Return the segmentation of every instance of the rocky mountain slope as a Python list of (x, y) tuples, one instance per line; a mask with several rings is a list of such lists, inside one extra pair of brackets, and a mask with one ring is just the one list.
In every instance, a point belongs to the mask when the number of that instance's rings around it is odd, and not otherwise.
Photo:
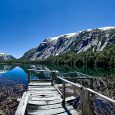
[(115, 27), (104, 27), (102, 28), (90, 29), (82, 31), (76, 33), (72, 33), (59, 36), (55, 37), (53, 37), (46, 39), (37, 47), (30, 50), (26, 52), (22, 58), (23, 59), (31, 59), (29, 60), (43, 59), (48, 58), (50, 56), (55, 56), (69, 52), (74, 52), (78, 53), (90, 50), (94, 52), (98, 52), (103, 50), (103, 49), (108, 47), (111, 46), (115, 46)]
[(17, 59), (15, 58), (11, 55), (6, 54), (4, 53), (0, 53), (0, 61), (4, 61), (11, 60)]

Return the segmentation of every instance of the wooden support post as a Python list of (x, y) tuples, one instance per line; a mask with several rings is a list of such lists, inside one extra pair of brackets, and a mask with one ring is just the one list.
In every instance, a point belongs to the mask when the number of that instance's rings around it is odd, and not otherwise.
[(65, 102), (65, 82), (63, 82), (63, 102)]
[(93, 84), (93, 78), (91, 78), (90, 81), (90, 88), (93, 89), (94, 89)]
[(54, 85), (54, 81), (56, 78), (56, 73), (57, 72), (53, 71), (51, 73), (51, 85), (53, 86)]
[[(73, 86), (74, 96), (77, 94), (76, 88), (77, 87)], [(74, 83), (76, 83), (76, 78), (74, 78)]]
[(30, 71), (28, 69), (28, 83), (30, 83)]
[(78, 82), (77, 81), (75, 77), (74, 79), (74, 83)]
[(92, 115), (91, 107), (90, 98), (89, 92), (83, 88), (81, 88), (80, 91), (80, 95), (81, 105), (82, 115)]

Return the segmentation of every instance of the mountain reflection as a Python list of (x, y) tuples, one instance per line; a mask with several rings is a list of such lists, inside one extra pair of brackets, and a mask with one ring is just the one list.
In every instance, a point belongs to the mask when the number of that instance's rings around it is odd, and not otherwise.
[(4, 73), (8, 71), (13, 69), (15, 66), (11, 65), (0, 65), (0, 73)]
[(108, 76), (115, 75), (115, 68), (90, 68), (85, 66), (81, 67), (73, 67), (66, 65), (63, 66), (62, 64), (62, 66), (58, 65), (45, 65), (33, 64), (35, 65), (31, 64), (21, 64), (19, 65), (0, 65), (0, 73), (5, 73), (9, 71), (10, 71), (16, 67), (18, 67), (22, 68), (25, 73), (27, 73), (28, 69), (32, 69), (43, 70), (49, 70), (47, 71), (52, 70), (56, 70), (60, 72), (61, 73), (65, 73), (77, 71), (85, 74), (97, 77), (104, 77)]

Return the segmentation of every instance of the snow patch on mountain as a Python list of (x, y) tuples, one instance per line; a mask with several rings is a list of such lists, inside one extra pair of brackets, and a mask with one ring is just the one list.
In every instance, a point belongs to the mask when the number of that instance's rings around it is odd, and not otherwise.
[[(68, 39), (69, 38), (75, 35), (77, 33), (71, 33), (67, 34), (64, 34), (67, 35)], [(63, 35), (63, 36), (64, 36), (65, 35)]]
[(103, 28), (99, 28), (97, 29), (104, 30), (114, 29), (115, 27), (101, 27)]
[(69, 34), (64, 34), (59, 36), (47, 38), (49, 39), (46, 40), (51, 41), (55, 41), (59, 39), (61, 37), (66, 36), (64, 37), (69, 38), (75, 35), (77, 33), (67, 33)]
[(48, 38), (49, 41), (53, 41), (58, 39), (60, 36), (56, 36), (58, 37), (52, 37)]

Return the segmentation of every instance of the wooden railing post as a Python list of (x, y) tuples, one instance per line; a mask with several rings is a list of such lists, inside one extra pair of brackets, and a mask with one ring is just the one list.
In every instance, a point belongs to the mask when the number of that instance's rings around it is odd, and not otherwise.
[(93, 78), (91, 78), (90, 81), (90, 88), (93, 89), (94, 89), (93, 82)]
[(30, 83), (30, 71), (28, 69), (28, 83)]
[(57, 72), (53, 71), (51, 73), (51, 85), (53, 86), (54, 85), (54, 81), (56, 78), (56, 73)]
[[(77, 87), (73, 86), (74, 95), (78, 94), (77, 93), (76, 88)], [(74, 82), (75, 84), (77, 80), (75, 79), (77, 78), (74, 78)]]
[(80, 91), (80, 95), (81, 105), (82, 115), (92, 115), (91, 106), (90, 99), (90, 95), (88, 91), (83, 88), (81, 88)]
[(63, 102), (65, 102), (65, 82), (63, 80)]

